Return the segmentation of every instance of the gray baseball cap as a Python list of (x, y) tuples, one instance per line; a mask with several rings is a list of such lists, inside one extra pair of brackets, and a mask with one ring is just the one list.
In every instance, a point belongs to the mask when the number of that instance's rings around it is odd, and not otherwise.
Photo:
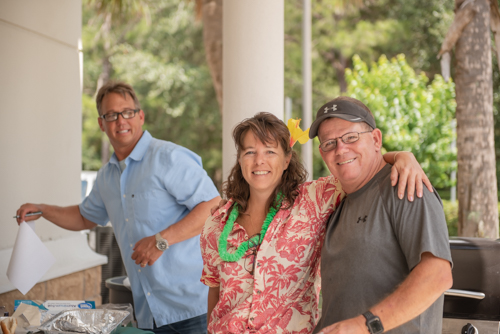
[(321, 106), (317, 113), (316, 120), (312, 124), (310, 128), (309, 135), (311, 139), (317, 136), (320, 125), (323, 121), (329, 118), (339, 118), (347, 121), (356, 123), (361, 122), (365, 122), (374, 129), (376, 128), (376, 123), (371, 113), (360, 106), (349, 101), (335, 99)]

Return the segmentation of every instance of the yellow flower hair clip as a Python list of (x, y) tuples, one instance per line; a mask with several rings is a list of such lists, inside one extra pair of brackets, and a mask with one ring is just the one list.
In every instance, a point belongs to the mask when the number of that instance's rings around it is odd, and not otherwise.
[(290, 142), (290, 147), (294, 147), (293, 146), (298, 140), (301, 144), (305, 144), (309, 139), (309, 128), (305, 131), (302, 130), (299, 126), (301, 119), (296, 119), (290, 118), (287, 125), (291, 135)]

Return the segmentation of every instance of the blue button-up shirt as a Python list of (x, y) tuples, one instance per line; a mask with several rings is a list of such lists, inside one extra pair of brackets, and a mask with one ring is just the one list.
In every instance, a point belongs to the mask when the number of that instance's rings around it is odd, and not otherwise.
[(125, 159), (126, 167), (121, 174), (118, 160), (114, 154), (109, 162), (99, 171), (92, 191), (79, 207), (82, 215), (87, 219), (99, 225), (105, 225), (109, 220), (113, 227), (130, 281), (134, 300), (135, 312), (139, 328), (153, 329), (153, 318), (157, 326), (161, 326), (198, 316), (207, 312), (207, 288), (200, 281), (203, 266), (198, 236), (170, 246), (153, 265), (142, 268), (131, 259), (135, 243), (145, 237), (154, 235), (183, 218), (199, 203), (210, 200), (219, 195), (215, 186), (203, 168), (200, 157), (187, 149), (172, 143), (155, 139), (146, 130), (130, 155)]

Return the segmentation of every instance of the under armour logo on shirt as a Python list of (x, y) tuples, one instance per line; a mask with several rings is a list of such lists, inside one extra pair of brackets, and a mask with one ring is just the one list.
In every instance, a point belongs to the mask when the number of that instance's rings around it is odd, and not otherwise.
[(366, 222), (367, 218), (367, 215), (366, 215), (362, 218), (363, 217), (358, 217), (358, 219), (357, 223), (364, 222)]
[(331, 109), (332, 111), (336, 111), (337, 109), (337, 105), (333, 105), (332, 107), (325, 107), (324, 109), (324, 113), (329, 113), (327, 112)]

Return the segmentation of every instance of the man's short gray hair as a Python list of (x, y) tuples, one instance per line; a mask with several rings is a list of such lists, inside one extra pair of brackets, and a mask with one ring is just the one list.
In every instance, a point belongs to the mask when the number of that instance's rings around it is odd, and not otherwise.
[(127, 84), (123, 82), (113, 81), (109, 81), (99, 89), (96, 98), (96, 105), (99, 115), (102, 115), (102, 102), (105, 96), (111, 93), (116, 93), (122, 95), (125, 99), (127, 94), (133, 99), (134, 103), (136, 109), (140, 109), (140, 104), (138, 100), (135, 92), (131, 85)]

